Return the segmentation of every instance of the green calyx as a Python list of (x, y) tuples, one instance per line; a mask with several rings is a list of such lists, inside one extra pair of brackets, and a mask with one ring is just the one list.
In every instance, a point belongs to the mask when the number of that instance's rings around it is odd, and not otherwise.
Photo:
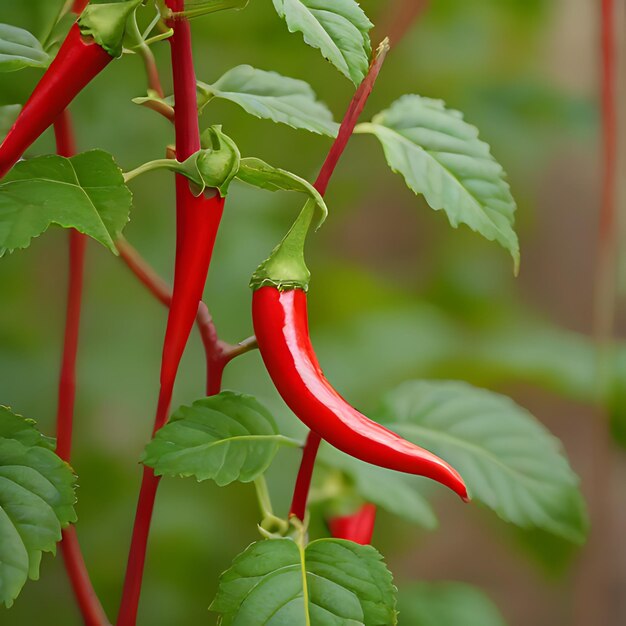
[(197, 155), (195, 166), (205, 186), (217, 188), (223, 198), (227, 195), (230, 184), (236, 176), (240, 169), (241, 155), (236, 143), (221, 130), (221, 126), (212, 126), (202, 133), (201, 140), (202, 149)]
[(86, 37), (92, 37), (96, 43), (114, 58), (121, 57), (123, 50), (123, 44), (127, 29), (128, 20), (132, 18), (135, 11), (142, 4), (144, 0), (128, 0), (124, 2), (97, 4), (89, 4), (78, 19), (78, 24), (82, 35)]
[(263, 262), (254, 273), (250, 282), (250, 287), (254, 290), (267, 286), (272, 286), (281, 291), (286, 291), (296, 289), (308, 290), (310, 278), (310, 272), (305, 262), (304, 255), (304, 248), (306, 240), (317, 207), (313, 200), (308, 200), (292, 227), (282, 241), (272, 252), (268, 259)]
[(199, 196), (207, 188), (216, 188), (223, 198), (227, 195), (230, 183), (236, 177), (240, 167), (241, 156), (236, 144), (226, 135), (221, 131), (221, 127), (215, 126), (208, 129), (202, 136), (202, 149), (192, 155), (182, 163), (174, 159), (160, 159), (146, 163), (129, 172), (125, 173), (124, 177), (126, 183), (141, 175), (151, 171), (162, 169), (173, 171), (186, 177), (196, 186), (194, 193)]

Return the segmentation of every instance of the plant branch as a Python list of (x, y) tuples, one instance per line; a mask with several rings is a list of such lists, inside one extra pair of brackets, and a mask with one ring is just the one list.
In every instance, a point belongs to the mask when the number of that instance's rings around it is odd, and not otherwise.
[(143, 106), (152, 110), (164, 117), (172, 123), (174, 123), (175, 117), (174, 108), (163, 102), (155, 100), (147, 100), (142, 103)]
[[(597, 381), (599, 397), (610, 397), (613, 373), (614, 324), (616, 301), (618, 250), (618, 224), (616, 198), (617, 151), (618, 131), (616, 99), (616, 64), (617, 58), (615, 1), (601, 0), (601, 103), (602, 125), (602, 181), (595, 274), (595, 291), (593, 305), (593, 332), (598, 350)], [(578, 624), (609, 622), (610, 598), (607, 593), (614, 581), (613, 574), (607, 564), (611, 562), (610, 553), (615, 533), (612, 522), (612, 444), (608, 417), (606, 408), (600, 410), (593, 421), (590, 439), (590, 453), (592, 462), (591, 521), (591, 533), (577, 581), (579, 603), (575, 613)]]
[(327, 156), (314, 185), (321, 195), (325, 194), (330, 180), (343, 153), (372, 91), (385, 59), (390, 49), (389, 40), (385, 39), (379, 46), (374, 59), (371, 64), (367, 75), (360, 85), (352, 99), (340, 126), (338, 134)]
[(76, 599), (83, 620), (86, 626), (109, 626), (109, 621), (90, 580), (78, 540), (75, 527), (70, 526), (62, 531), (61, 550), (65, 565)]
[(129, 21), (131, 31), (130, 34), (135, 43), (133, 50), (137, 52), (141, 57), (145, 67), (149, 88), (155, 92), (162, 99), (164, 94), (155, 58), (150, 48), (139, 29), (135, 11)]
[[(84, 10), (88, 4), (90, 0), (74, 0), (72, 7), (72, 12), (77, 15), (80, 15)], [(69, 0), (68, 4), (72, 1), (70, 0)]]
[[(314, 185), (321, 195), (325, 194), (331, 178), (364, 109), (373, 88), (389, 49), (389, 42), (386, 38), (379, 46), (375, 57), (371, 64), (367, 75), (355, 93), (344, 116), (337, 136), (327, 156)], [(304, 521), (314, 466), (321, 439), (317, 433), (310, 431), (303, 452), (303, 456), (296, 480), (290, 511), (290, 515)]]
[[(191, 33), (188, 20), (180, 19), (167, 24), (174, 29), (174, 34), (170, 39), (174, 88), (174, 94), (176, 101), (175, 116), (176, 150), (179, 157), (184, 160), (200, 149), (200, 139), (196, 95), (196, 81), (191, 43)], [(117, 626), (135, 626), (142, 584), (148, 540), (156, 494), (160, 480), (150, 468), (144, 467), (128, 559)], [(153, 433), (166, 423), (169, 413), (176, 375), (179, 363), (166, 362), (164, 357), (161, 366), (160, 388), (154, 424)], [(176, 240), (177, 258), (183, 244), (182, 237), (186, 215), (178, 192), (183, 184), (188, 192), (188, 184), (185, 178), (177, 175), (177, 235)], [(184, 0), (166, 0), (167, 7), (175, 12), (184, 9)], [(167, 338), (164, 347), (164, 353), (167, 346)]]
[[(57, 427), (57, 453), (63, 460), (70, 462), (71, 456), (74, 410), (76, 391), (76, 361), (78, 348), (85, 258), (86, 237), (72, 228), (69, 232), (69, 279), (63, 353), (59, 381), (56, 423)], [(61, 545), (65, 565), (73, 591), (84, 621), (87, 626), (104, 626), (109, 623), (91, 582), (80, 548), (75, 529), (70, 527), (63, 531)], [(69, 157), (76, 153), (75, 143), (69, 111), (64, 111), (54, 124), (57, 151), (59, 155)]]
[(304, 520), (313, 472), (317, 455), (321, 441), (321, 437), (315, 431), (309, 431), (303, 451), (303, 455), (296, 481), (289, 515), (293, 516), (302, 521)]
[[(215, 390), (221, 378), (225, 366), (235, 358), (257, 348), (256, 337), (251, 337), (237, 344), (230, 344), (219, 339), (218, 333), (211, 315), (205, 303), (200, 302), (196, 319), (196, 324), (200, 334), (206, 354), (207, 366), (207, 395), (220, 392)], [(172, 291), (170, 287), (141, 256), (135, 248), (122, 237), (116, 241), (116, 246), (121, 258), (131, 271), (159, 302), (168, 307), (171, 305)]]
[(429, 0), (392, 0), (392, 5), (391, 9), (387, 10), (385, 16), (380, 22), (381, 25), (377, 27), (377, 31), (382, 35), (388, 36), (394, 46), (397, 46), (409, 32), (421, 14), (428, 8)]

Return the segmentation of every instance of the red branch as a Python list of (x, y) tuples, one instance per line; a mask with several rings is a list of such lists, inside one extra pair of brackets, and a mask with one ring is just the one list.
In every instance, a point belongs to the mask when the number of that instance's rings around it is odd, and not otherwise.
[[(174, 34), (170, 39), (174, 82), (175, 110), (176, 147), (178, 158), (184, 160), (200, 149), (199, 127), (196, 96), (196, 81), (192, 53), (190, 25), (186, 19), (178, 19), (170, 24), (174, 29)], [(159, 479), (150, 468), (144, 467), (124, 584), (121, 604), (117, 622), (117, 626), (135, 626), (145, 564), (148, 538)], [(179, 363), (168, 363), (162, 362), (160, 391), (153, 433), (166, 423), (169, 413), (174, 384)], [(177, 255), (182, 248), (182, 235), (185, 231), (184, 224), (186, 218), (183, 203), (177, 201)], [(168, 7), (175, 13), (184, 9), (184, 0), (167, 0)], [(177, 176), (177, 191), (183, 183), (188, 191), (188, 181)]]
[[(598, 346), (597, 380), (599, 385), (609, 385), (615, 376), (613, 358), (614, 323), (617, 295), (618, 251), (618, 219), (616, 201), (616, 187), (618, 136), (616, 77), (617, 54), (615, 8), (615, 0), (602, 0), (600, 8), (601, 26), (601, 102), (602, 124), (602, 178), (594, 284), (593, 321), (593, 334)], [(592, 530), (580, 574), (576, 585), (580, 602), (575, 610), (577, 624), (609, 623), (609, 594), (615, 574), (608, 566), (616, 531), (612, 524), (612, 444), (607, 415), (605, 411), (595, 416), (589, 439), (589, 448), (592, 464), (591, 523)]]
[[(205, 303), (200, 301), (196, 318), (196, 325), (199, 331), (205, 351), (207, 366), (207, 395), (217, 394), (221, 389), (221, 381), (223, 372), (227, 364), (234, 358), (255, 348), (256, 344), (255, 338), (251, 337), (235, 345), (222, 341), (219, 337), (212, 317)], [(132, 272), (157, 300), (167, 307), (171, 305), (172, 292), (169, 286), (125, 239), (120, 239), (115, 243), (121, 258)]]
[(75, 0), (72, 7), (72, 12), (77, 15), (80, 15), (89, 3), (89, 0)]
[(616, 92), (616, 45), (613, 18), (614, 9), (613, 0), (602, 0), (602, 93), (601, 97), (603, 145), (604, 175), (602, 189), (602, 200), (600, 216), (600, 244), (604, 245), (610, 241), (615, 230), (616, 220), (615, 193), (616, 182), (617, 132)]
[(393, 45), (397, 46), (400, 42), (408, 33), (420, 15), (425, 11), (429, 4), (429, 0), (395, 0), (391, 9), (386, 14), (388, 18), (381, 20), (382, 25), (377, 27), (377, 31), (381, 36), (385, 35), (389, 37)]
[[(57, 419), (57, 454), (66, 461), (70, 462), (71, 452), (76, 385), (75, 378), (80, 322), (86, 237), (73, 229), (69, 233), (69, 279), (64, 344), (58, 394)], [(90, 580), (74, 527), (69, 527), (63, 531), (61, 548), (67, 572), (84, 621), (87, 626), (103, 626), (109, 623)], [(65, 111), (56, 121), (54, 125), (57, 153), (62, 156), (70, 157), (76, 153), (75, 144), (69, 112)]]
[[(344, 117), (337, 136), (322, 167), (314, 185), (323, 196), (326, 191), (331, 178), (368, 100), (388, 51), (388, 42), (384, 41), (380, 47), (367, 75), (355, 93)], [(296, 480), (292, 502), (289, 514), (295, 516), (300, 520), (304, 519), (306, 508), (315, 462), (321, 439), (317, 433), (310, 431), (303, 452), (303, 456)]]
[(321, 441), (321, 437), (314, 431), (310, 430), (304, 447), (302, 459), (299, 471), (297, 477), (289, 515), (304, 520), (309, 492), (315, 463), (317, 454)]
[(85, 626), (108, 626), (109, 622), (90, 580), (80, 547), (74, 525), (62, 531), (62, 538), (61, 547), (65, 565)]
[(370, 67), (367, 75), (357, 90), (351, 101), (347, 111), (342, 121), (337, 137), (333, 143), (314, 185), (323, 196), (327, 189), (329, 182), (344, 151), (375, 84), (389, 49), (388, 42), (384, 41), (379, 49), (375, 58)]

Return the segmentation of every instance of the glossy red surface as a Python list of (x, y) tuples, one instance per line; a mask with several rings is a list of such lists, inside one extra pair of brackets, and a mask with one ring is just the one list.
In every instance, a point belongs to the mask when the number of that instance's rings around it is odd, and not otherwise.
[(329, 520), (329, 528), (333, 537), (347, 540), (364, 545), (370, 544), (372, 539), (375, 524), (377, 508), (372, 503), (367, 503), (362, 506), (360, 510), (352, 515), (336, 517)]
[(177, 251), (173, 292), (164, 345), (161, 375), (161, 384), (168, 385), (174, 379), (188, 339), (196, 319), (199, 303), (202, 297), (219, 225), (223, 214), (224, 198), (217, 196), (207, 198), (203, 195), (195, 197), (191, 191), (187, 179), (177, 177), (177, 205), (184, 216), (184, 230), (181, 243)]
[(57, 55), (38, 84), (0, 147), (0, 177), (4, 176), (23, 155), (30, 146), (57, 118), (72, 101), (78, 93), (84, 89), (90, 81), (108, 65), (112, 58), (105, 50), (92, 41), (86, 41), (82, 36), (76, 23), (70, 30)]
[(272, 287), (264, 287), (255, 291), (253, 297), (253, 320), (260, 351), (267, 369), (282, 398), (295, 414), (310, 428), (335, 447), (354, 457), (375, 465), (407, 473), (425, 476), (445, 485), (467, 500), (467, 489), (460, 475), (449, 464), (430, 452), (413, 444), (363, 415), (344, 400), (325, 378), (311, 344), (308, 330), (307, 295), (301, 290), (280, 291)]

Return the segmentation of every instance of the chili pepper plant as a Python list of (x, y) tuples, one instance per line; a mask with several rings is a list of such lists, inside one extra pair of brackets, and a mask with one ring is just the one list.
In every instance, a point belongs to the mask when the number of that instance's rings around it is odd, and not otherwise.
[[(390, 392), (367, 414), (353, 407), (362, 403), (358, 396), (344, 399), (324, 373), (313, 346), (314, 322), (308, 319), (308, 301), (316, 299), (316, 266), (307, 259), (307, 247), (334, 217), (325, 197), (347, 145), (358, 144), (379, 167), (389, 166), (396, 178), (456, 227), (468, 228), (509, 253), (512, 273), (520, 269), (520, 252), (515, 227), (516, 205), (503, 169), (470, 121), (432, 94), (391, 94), (383, 111), (365, 106), (397, 43), (383, 34), (372, 41), (373, 23), (356, 0), (266, 0), (262, 9), (284, 23), (296, 56), (308, 43), (353, 86), (340, 114), (334, 115), (302, 77), (316, 69), (307, 67), (296, 78), (245, 63), (218, 76), (196, 77), (194, 23), (234, 10), (245, 21), (247, 0), (124, 0), (112, 2), (56, 2), (59, 11), (45, 36), (39, 38), (19, 27), (0, 23), (0, 67), (2, 84), (9, 84), (19, 69), (42, 72), (26, 102), (1, 108), (6, 133), (0, 145), (0, 250), (3, 255), (23, 255), (48, 229), (67, 228), (67, 310), (59, 376), (55, 434), (40, 432), (37, 415), (22, 416), (20, 406), (0, 408), (0, 601), (9, 608), (59, 545), (82, 620), (90, 626), (132, 626), (142, 622), (140, 600), (155, 502), (162, 479), (212, 481), (225, 490), (235, 483), (247, 484), (259, 503), (258, 514), (245, 522), (258, 529), (258, 539), (232, 556), (232, 565), (219, 576), (217, 596), (207, 599), (207, 623), (286, 626), (421, 624), (420, 607), (438, 593), (456, 592), (407, 586), (399, 593), (383, 555), (376, 548), (375, 522), (379, 508), (426, 528), (435, 524), (430, 496), (448, 497), (455, 516), (463, 518), (471, 507), (488, 508), (508, 524), (549, 533), (580, 545), (586, 537), (587, 517), (577, 478), (557, 440), (528, 411), (503, 395), (455, 380), (408, 380)], [(140, 456), (141, 478), (119, 609), (107, 615), (91, 582), (76, 534), (82, 529), (76, 511), (80, 467), (73, 466), (74, 425), (82, 419), (75, 406), (80, 323), (87, 247), (100, 245), (110, 252), (110, 263), (124, 263), (137, 280), (168, 311), (154, 400), (137, 419), (145, 421), (146, 445)], [(83, 146), (80, 127), (71, 120), (72, 101), (82, 92), (97, 91), (99, 73), (114, 74), (126, 56), (145, 69), (145, 83), (107, 119), (97, 119), (107, 133), (116, 133), (115, 117), (136, 105), (162, 120), (162, 150), (147, 162), (128, 164), (128, 156)], [(259, 204), (263, 193), (291, 194), (284, 238), (260, 253), (249, 283), (242, 282), (203, 297), (207, 278), (226, 271), (211, 259), (223, 219), (242, 202)], [(222, 100), (257, 118), (319, 136), (318, 175), (291, 171), (289, 153), (272, 163), (240, 147), (248, 143), (238, 128), (224, 125), (212, 113), (214, 102)], [(170, 177), (176, 205), (163, 202), (148, 209), (175, 214), (171, 235), (173, 285), (161, 278), (123, 234), (133, 211), (148, 211), (132, 198), (138, 178)], [(263, 367), (283, 401), (287, 420), (280, 419), (246, 388), (224, 389), (223, 374), (232, 361), (259, 350), (259, 376)], [(255, 335), (228, 342), (219, 335), (210, 312), (211, 303), (251, 288), (249, 321)], [(195, 325), (205, 354), (206, 386), (179, 406), (173, 403), (175, 382)], [(283, 470), (296, 453), (302, 459), (291, 477), (292, 506), (276, 505), (270, 471)], [(55, 132), (56, 154), (38, 154), (32, 144), (50, 128)], [(487, 602), (476, 624), (503, 623), (496, 609)], [(154, 51), (169, 47), (170, 63), (155, 60)]]

